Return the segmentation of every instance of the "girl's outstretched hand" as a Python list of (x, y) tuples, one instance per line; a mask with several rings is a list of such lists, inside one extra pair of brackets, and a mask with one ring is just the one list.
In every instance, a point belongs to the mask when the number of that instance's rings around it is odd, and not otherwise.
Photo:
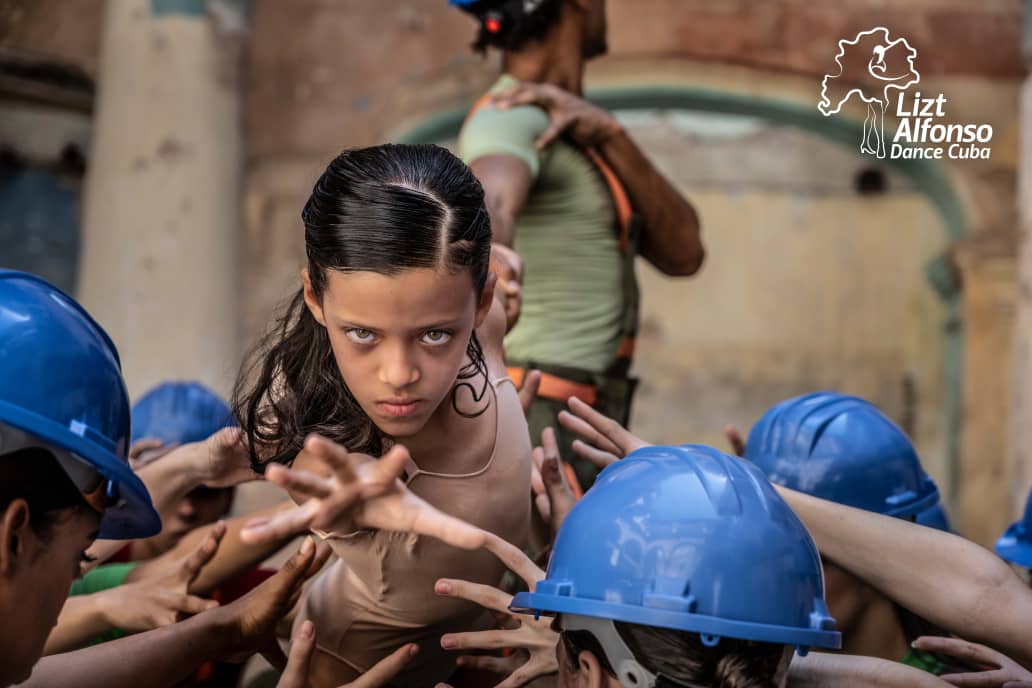
[(912, 642), (915, 648), (926, 651), (951, 656), (961, 660), (968, 664), (985, 667), (984, 671), (980, 671), (939, 675), (941, 679), (955, 686), (967, 686), (989, 688), (1000, 688), (1010, 685), (1020, 685), (1032, 683), (1032, 673), (1006, 655), (986, 646), (951, 637), (923, 636)]
[(375, 529), (408, 532), (432, 536), (456, 547), (473, 550), (483, 545), (485, 533), (478, 528), (440, 511), (408, 490), (399, 479), (410, 455), (402, 445), (396, 445), (378, 460), (367, 455), (349, 452), (339, 444), (318, 435), (310, 435), (305, 442), (305, 449), (326, 471), (325, 475), (274, 464), (266, 469), (266, 479), (307, 500), (298, 508), (269, 518), (250, 521), (240, 533), (244, 543), (256, 543), (279, 539), (303, 529), (319, 529), (348, 534), (361, 529)]
[[(505, 629), (448, 634), (441, 637), (441, 647), (450, 650), (493, 650), (512, 648), (518, 650), (514, 656), (504, 657), (463, 655), (456, 660), (460, 666), (508, 675), (496, 688), (515, 688), (526, 684), (541, 676), (556, 673), (558, 669), (555, 650), (559, 635), (550, 629), (550, 619), (544, 618), (535, 620), (531, 615), (513, 615), (508, 609), (513, 597), (491, 586), (453, 579), (439, 579), (434, 588), (438, 595), (462, 598), (479, 604), (507, 620)], [(516, 547), (496, 535), (487, 533), (484, 546), (527, 583), (529, 589), (533, 591), (537, 583), (546, 575)]]
[(577, 398), (571, 397), (568, 401), (569, 411), (560, 411), (559, 422), (563, 428), (578, 435), (581, 439), (573, 441), (572, 448), (574, 453), (602, 468), (607, 466), (639, 448), (652, 445), (634, 435), (614, 420), (604, 415)]

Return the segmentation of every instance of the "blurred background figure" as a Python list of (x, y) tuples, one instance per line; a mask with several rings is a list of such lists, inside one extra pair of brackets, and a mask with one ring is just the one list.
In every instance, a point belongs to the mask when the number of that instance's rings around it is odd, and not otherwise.
[[(659, 442), (692, 440), (720, 445), (724, 422), (744, 427), (775, 403), (810, 389), (832, 388), (868, 399), (909, 434), (958, 531), (988, 547), (1019, 515), (1032, 482), (1031, 313), (1018, 288), (1032, 276), (1032, 260), (1019, 251), (1032, 195), (1018, 143), (1032, 117), (1019, 100), (1027, 73), (1021, 38), (1026, 19), (1019, 0), (991, 3), (850, 1), (829, 10), (776, 0), (757, 8), (692, 0), (611, 0), (605, 4), (608, 52), (586, 69), (585, 96), (614, 115), (654, 165), (696, 208), (706, 227), (707, 266), (690, 282), (668, 279), (642, 260), (636, 267), (643, 297), (633, 375), (641, 379), (631, 420), (635, 432)], [(342, 149), (385, 141), (438, 142), (452, 147), (471, 103), (494, 84), (501, 65), (469, 51), (478, 23), (444, 2), (173, 0), (0, 0), (0, 264), (40, 273), (80, 298), (119, 344), (129, 391), (135, 397), (165, 379), (197, 379), (225, 397), (247, 344), (264, 330), (277, 302), (296, 286), (301, 264), (299, 211), (325, 161)], [(866, 105), (851, 101), (834, 117), (818, 112), (821, 80), (833, 68), (838, 40), (881, 25), (914, 47), (922, 94), (949, 99), (941, 123), (988, 123), (994, 130), (990, 160), (894, 160), (859, 153)], [(250, 485), (239, 492), (233, 510), (246, 512), (266, 502)], [(865, 64), (840, 79), (870, 86)], [(895, 132), (896, 119), (889, 108), (884, 131)]]

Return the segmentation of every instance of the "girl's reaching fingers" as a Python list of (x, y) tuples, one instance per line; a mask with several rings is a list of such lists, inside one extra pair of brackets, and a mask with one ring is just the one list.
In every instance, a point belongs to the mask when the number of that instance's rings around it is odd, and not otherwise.
[(306, 470), (292, 469), (280, 464), (272, 464), (265, 471), (266, 480), (275, 484), (284, 489), (304, 497), (322, 499), (330, 496), (333, 492), (331, 479), (320, 476)]
[(345, 447), (329, 439), (317, 434), (311, 434), (305, 439), (304, 449), (323, 462), (342, 480), (349, 480), (354, 478), (352, 463), (349, 459), (349, 453)]

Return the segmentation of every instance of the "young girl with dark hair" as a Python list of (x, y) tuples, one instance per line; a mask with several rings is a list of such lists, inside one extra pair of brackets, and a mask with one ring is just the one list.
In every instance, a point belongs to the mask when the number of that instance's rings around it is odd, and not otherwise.
[[(506, 327), (503, 293), (495, 298), (495, 276), (489, 273), (491, 229), (481, 186), (467, 167), (443, 148), (427, 145), (386, 145), (342, 152), (320, 177), (303, 211), (307, 257), (302, 285), (281, 320), (244, 369), (235, 394), (236, 412), (246, 434), (256, 470), (272, 462), (293, 465), (292, 475), (334, 475), (345, 480), (366, 469), (381, 471), (380, 493), (388, 489), (401, 506), (418, 500), (522, 547), (529, 526), (531, 446), (517, 393), (506, 374), (501, 346)], [(314, 583), (303, 602), (300, 618), (314, 621), (318, 640), (311, 679), (315, 685), (333, 686), (351, 680), (402, 644), (416, 642), (420, 653), (395, 684), (425, 686), (448, 677), (455, 663), (438, 645), (442, 633), (486, 627), (490, 619), (472, 603), (432, 596), (436, 578), (459, 575), (483, 583), (498, 584), (504, 569), (488, 552), (465, 552), (432, 537), (369, 528), (399, 520), (363, 518), (364, 504), (328, 496), (318, 520), (310, 501), (290, 519), (302, 518), (331, 544), (339, 560)], [(393, 479), (392, 466), (402, 473), (404, 486)], [(308, 440), (312, 432), (333, 441)], [(314, 493), (296, 488), (295, 499)], [(281, 468), (269, 472), (270, 478), (288, 473)]]

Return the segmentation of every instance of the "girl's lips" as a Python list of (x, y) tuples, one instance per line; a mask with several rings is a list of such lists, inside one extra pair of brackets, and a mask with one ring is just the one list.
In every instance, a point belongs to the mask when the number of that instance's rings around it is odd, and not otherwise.
[(405, 417), (410, 416), (417, 412), (421, 403), (421, 400), (412, 400), (404, 403), (388, 402), (377, 402), (377, 407), (388, 415), (395, 417)]

